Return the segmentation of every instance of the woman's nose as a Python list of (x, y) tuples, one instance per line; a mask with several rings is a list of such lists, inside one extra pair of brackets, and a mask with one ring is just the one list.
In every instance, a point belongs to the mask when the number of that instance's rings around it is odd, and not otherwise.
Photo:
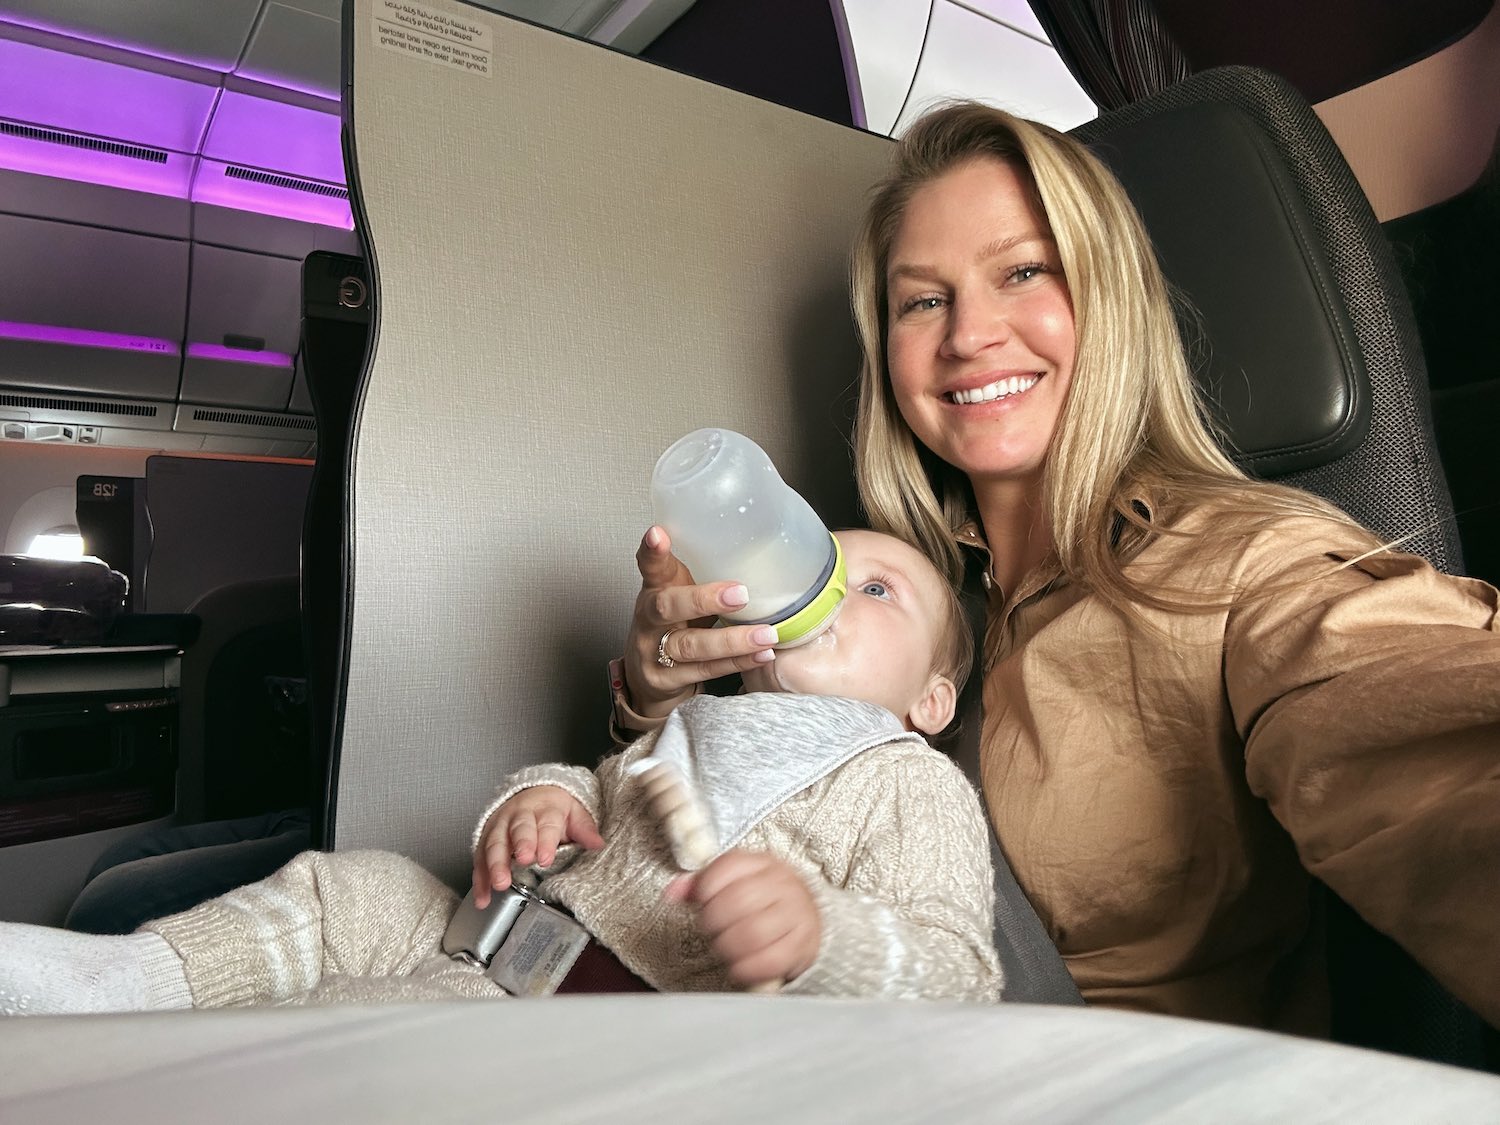
[(998, 304), (977, 299), (955, 300), (950, 309), (948, 328), (943, 344), (944, 352), (955, 358), (969, 358), (996, 344), (1005, 342), (1012, 335), (1009, 321)]

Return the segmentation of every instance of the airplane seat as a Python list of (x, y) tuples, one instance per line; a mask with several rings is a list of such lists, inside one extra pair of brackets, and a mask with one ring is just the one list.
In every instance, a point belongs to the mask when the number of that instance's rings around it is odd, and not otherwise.
[(1484, 171), (1470, 188), (1451, 198), (1384, 224), (1407, 282), (1428, 360), (1437, 443), (1451, 484), (1467, 573), (1500, 586), (1500, 529), (1495, 499), (1500, 493), (1500, 460), (1493, 455), (1492, 436), (1500, 411), (1500, 324), (1493, 315), (1500, 302), (1500, 284), (1487, 255), (1474, 249), (1500, 245), (1500, 136), (1498, 132)]
[(291, 575), (233, 583), (205, 593), (187, 609), (202, 622), (199, 638), (182, 655), (179, 819), (186, 823), (243, 817), (311, 804), (310, 769), (302, 682), (304, 675), (298, 577)]
[[(1073, 131), (1115, 169), (1144, 217), (1170, 282), (1185, 298), (1181, 320), (1204, 387), (1239, 463), (1252, 474), (1293, 484), (1331, 500), (1402, 549), (1423, 555), (1442, 571), (1463, 573), (1452, 502), (1436, 447), (1424, 357), (1408, 299), (1389, 243), (1345, 161), (1312, 109), (1291, 85), (1266, 71), (1233, 66), (1201, 73), (1153, 97), (1111, 112)], [(1330, 891), (1325, 902), (1334, 1035), (1344, 1041), (1468, 1066), (1486, 1066), (1485, 1025)]]
[(308, 844), (308, 814), (317, 784), (310, 758), (312, 745), (305, 698), (305, 677), (298, 577), (291, 575), (226, 584), (202, 595), (188, 607), (186, 618), (199, 624), (197, 638), (184, 646), (179, 696), (178, 787), (175, 823), (124, 840), (99, 857), (67, 915), (66, 927), (86, 932), (126, 933), (148, 919), (189, 908), (204, 899), (270, 874)]

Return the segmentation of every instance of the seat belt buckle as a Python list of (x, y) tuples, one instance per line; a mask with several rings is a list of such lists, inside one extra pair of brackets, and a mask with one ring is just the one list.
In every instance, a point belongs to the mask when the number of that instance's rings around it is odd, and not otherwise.
[(547, 902), (524, 885), (514, 884), (505, 891), (492, 893), (490, 904), (483, 911), (474, 906), (472, 890), (467, 894), (449, 924), (442, 940), (442, 949), (449, 956), (486, 969), (486, 975), (514, 996), (540, 996), (555, 992), (591, 939), (589, 932), (566, 911)]
[(485, 975), (514, 996), (536, 996), (549, 995), (557, 990), (592, 939), (587, 929), (566, 911), (531, 894), (523, 904), (519, 914), (488, 966)]
[(474, 905), (472, 888), (464, 898), (447, 927), (442, 942), (442, 950), (450, 956), (481, 967), (488, 967), (494, 955), (510, 932), (527, 903), (535, 898), (534, 893), (515, 883), (505, 891), (492, 892), (490, 904), (482, 911)]

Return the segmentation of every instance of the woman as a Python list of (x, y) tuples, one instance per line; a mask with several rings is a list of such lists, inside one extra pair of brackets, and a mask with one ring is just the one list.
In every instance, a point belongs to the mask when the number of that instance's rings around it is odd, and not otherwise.
[[(1500, 910), (1493, 892), (1500, 865), (1500, 596), (1481, 581), (1442, 577), (1418, 559), (1388, 551), (1340, 512), (1302, 492), (1247, 480), (1221, 452), (1199, 412), (1162, 278), (1139, 220), (1114, 177), (1068, 136), (967, 103), (937, 111), (910, 130), (870, 207), (853, 253), (853, 299), (865, 359), (855, 439), (858, 482), (872, 525), (917, 543), (956, 580), (977, 556), (987, 589), (980, 774), (987, 807), (1012, 866), (1089, 1002), (1315, 1033), (1327, 1031), (1325, 960), (1314, 876), (1398, 941), (1491, 1023), (1500, 1022)], [(695, 587), (654, 528), (637, 556), (644, 580), (625, 660), (623, 726), (644, 727), (701, 680), (774, 658), (751, 627), (709, 631), (690, 624), (744, 596), (729, 583)]]

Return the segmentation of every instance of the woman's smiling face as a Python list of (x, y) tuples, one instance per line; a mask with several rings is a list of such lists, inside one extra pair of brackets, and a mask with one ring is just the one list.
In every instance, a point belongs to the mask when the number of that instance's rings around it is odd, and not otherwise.
[(917, 439), (945, 461), (967, 474), (978, 490), (990, 481), (1013, 480), (1029, 483), (1038, 479), (1071, 382), (1075, 342), (1072, 304), (1050, 229), (1031, 201), (1025, 177), (1009, 164), (984, 157), (965, 162), (915, 191), (903, 215), (887, 261), (887, 361), (896, 403)]

